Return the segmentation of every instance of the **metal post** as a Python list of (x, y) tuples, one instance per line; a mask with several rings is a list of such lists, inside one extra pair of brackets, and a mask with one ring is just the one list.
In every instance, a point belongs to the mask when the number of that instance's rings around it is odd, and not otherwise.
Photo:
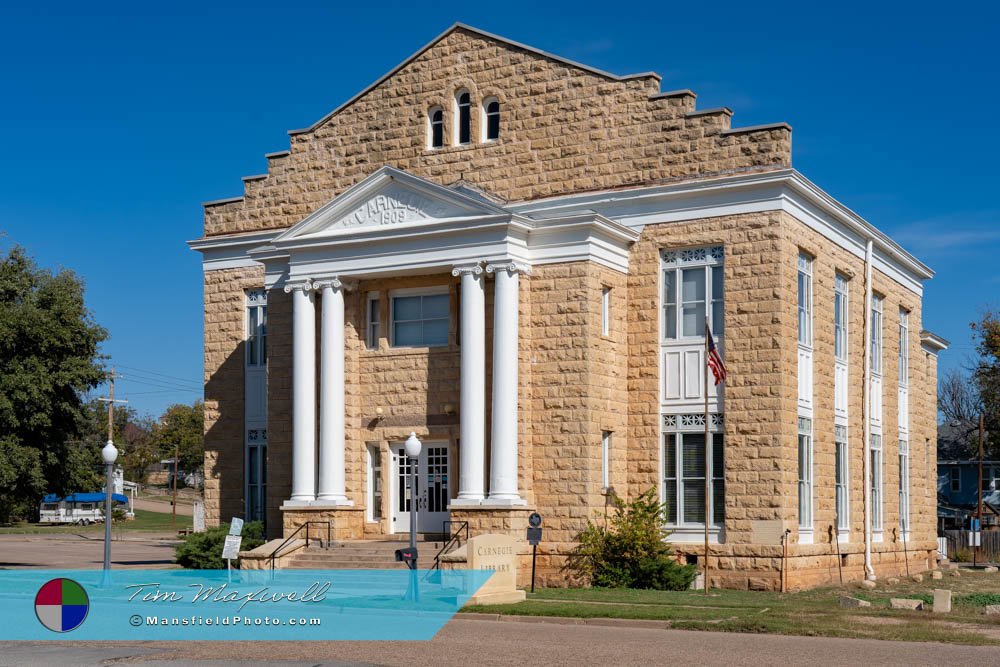
[(535, 589), (536, 558), (537, 552), (537, 544), (533, 544), (532, 561), (531, 589), (531, 592), (534, 593)]
[(711, 478), (709, 473), (711, 458), (711, 449), (708, 390), (709, 374), (709, 346), (708, 342), (709, 330), (708, 318), (706, 315), (704, 334), (704, 390), (705, 394), (704, 409), (704, 424), (705, 428), (704, 435), (705, 462), (704, 473), (705, 477), (704, 498), (704, 556), (705, 560), (703, 570), (704, 581), (703, 586), (706, 596), (709, 591), (709, 526), (711, 509), (710, 504), (710, 492)]
[[(410, 461), (411, 484), (410, 495), (410, 545), (411, 553), (416, 553), (416, 541), (418, 501), (417, 496), (417, 469), (418, 457), (409, 457)], [(411, 569), (415, 570), (417, 566), (416, 558), (414, 557), (411, 564)]]
[(104, 553), (104, 560), (103, 567), (106, 579), (110, 569), (111, 537), (112, 503), (113, 473), (114, 464), (106, 464), (106, 483), (105, 506), (105, 530)]

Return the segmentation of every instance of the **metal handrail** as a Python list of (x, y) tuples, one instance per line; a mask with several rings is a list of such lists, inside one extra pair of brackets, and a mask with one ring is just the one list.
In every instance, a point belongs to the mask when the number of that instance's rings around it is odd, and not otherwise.
[(440, 569), (440, 561), (441, 557), (450, 551), (453, 544), (457, 542), (460, 547), (461, 543), (460, 535), (464, 529), (466, 543), (469, 539), (469, 525), (467, 521), (460, 522), (449, 520), (445, 520), (442, 527), (450, 527), (454, 525), (459, 525), (453, 534), (450, 530), (445, 532), (450, 536), (448, 540), (435, 556), (433, 568), (435, 570)]
[[(275, 570), (275, 560), (278, 553), (294, 539), (304, 527), (306, 530), (305, 536), (306, 546), (308, 548), (310, 539), (309, 524), (327, 525), (327, 545), (331, 544), (331, 538), (332, 530), (331, 521), (306, 521), (298, 526), (293, 533), (280, 544), (269, 556), (270, 562), (270, 568), (272, 572)], [(320, 542), (322, 546), (322, 540)]]

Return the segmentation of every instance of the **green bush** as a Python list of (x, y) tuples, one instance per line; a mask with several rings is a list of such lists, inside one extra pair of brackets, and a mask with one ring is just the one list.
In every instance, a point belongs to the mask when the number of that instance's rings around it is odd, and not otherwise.
[(624, 503), (614, 494), (615, 513), (604, 524), (588, 520), (587, 528), (577, 536), (578, 546), (569, 557), (566, 569), (597, 587), (667, 590), (686, 590), (697, 575), (694, 565), (681, 565), (672, 556), (672, 551), (665, 539), (668, 534), (662, 527), (665, 514), (663, 504), (658, 501), (655, 487), (648, 490), (629, 503)]
[[(229, 524), (223, 524), (216, 528), (213, 528), (201, 533), (193, 533), (187, 536), (184, 541), (175, 548), (175, 562), (185, 568), (194, 569), (226, 569), (226, 563), (221, 556), (225, 540), (229, 530)], [(264, 528), (260, 521), (246, 523), (243, 528), (241, 550), (250, 550), (264, 543)], [(238, 565), (238, 560), (234, 565)]]
[(958, 605), (962, 605), (976, 607), (984, 607), (990, 605), (1000, 605), (1000, 594), (981, 592), (977, 592), (956, 597), (955, 602)]

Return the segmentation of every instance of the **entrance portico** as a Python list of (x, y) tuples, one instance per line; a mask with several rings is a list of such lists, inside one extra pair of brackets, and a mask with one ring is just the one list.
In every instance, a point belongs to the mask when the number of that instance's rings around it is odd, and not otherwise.
[[(363, 451), (364, 439), (354, 439), (346, 424), (345, 327), (350, 328), (345, 312), (345, 297), (366, 282), (443, 274), (458, 278), (457, 339), (460, 360), (458, 426), (458, 483), (447, 509), (524, 508), (528, 499), (519, 480), (518, 439), (521, 276), (530, 276), (532, 264), (592, 259), (613, 240), (622, 262), (636, 233), (596, 214), (536, 221), (505, 209), (476, 190), (442, 187), (388, 166), (384, 167), (249, 255), (266, 266), (266, 286), (292, 295), (292, 491), (281, 507), (297, 516), (337, 517), (358, 509), (348, 486), (347, 461), (351, 447)], [(487, 405), (487, 282), (492, 283), (492, 378)]]

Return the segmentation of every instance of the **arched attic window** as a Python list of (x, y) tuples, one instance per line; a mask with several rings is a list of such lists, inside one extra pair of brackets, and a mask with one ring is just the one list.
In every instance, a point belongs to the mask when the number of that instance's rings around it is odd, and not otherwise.
[(456, 113), (457, 123), (455, 141), (456, 145), (463, 145), (471, 143), (471, 100), (470, 93), (466, 90), (460, 90), (456, 95)]
[(482, 135), (485, 141), (494, 141), (499, 138), (500, 130), (500, 104), (497, 98), (493, 97), (489, 97), (484, 100), (483, 105), (483, 130)]
[(444, 144), (444, 126), (443, 109), (440, 107), (433, 107), (428, 111), (429, 133), (429, 148), (441, 148)]

